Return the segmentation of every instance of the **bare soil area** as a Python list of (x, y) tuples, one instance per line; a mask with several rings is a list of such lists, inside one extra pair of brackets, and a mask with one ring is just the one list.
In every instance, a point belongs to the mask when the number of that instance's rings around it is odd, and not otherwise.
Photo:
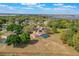
[(60, 33), (58, 34), (54, 34), (49, 37), (50, 38), (40, 40), (34, 44), (30, 44), (28, 45), (24, 48), (14, 48), (11, 46), (4, 46), (6, 45), (2, 46), (0, 44), (0, 55), (10, 55), (8, 56), (13, 55), (13, 56), (17, 55), (22, 56), (20, 55), (24, 56), (28, 55), (35, 56), (33, 55), (38, 56), (48, 56), (46, 55), (51, 56), (78, 56), (79, 54), (75, 49), (71, 47), (66, 44), (63, 44), (61, 39), (60, 38), (61, 34)]

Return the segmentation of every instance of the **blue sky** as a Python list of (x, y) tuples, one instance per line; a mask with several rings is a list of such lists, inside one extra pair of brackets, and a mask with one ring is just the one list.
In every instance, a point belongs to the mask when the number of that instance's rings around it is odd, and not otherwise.
[(27, 14), (79, 14), (79, 3), (0, 3), (0, 13), (14, 13)]

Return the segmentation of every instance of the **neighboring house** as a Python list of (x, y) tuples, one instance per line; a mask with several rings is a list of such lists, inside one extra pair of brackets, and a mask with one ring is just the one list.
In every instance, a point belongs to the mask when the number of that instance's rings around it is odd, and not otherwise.
[(7, 32), (2, 35), (1, 35), (0, 39), (7, 39), (8, 36), (15, 33), (9, 31)]
[(6, 40), (9, 35), (10, 35), (15, 33), (8, 31), (10, 32), (5, 32), (4, 34), (0, 35), (0, 44), (6, 44)]
[(18, 18), (15, 19), (15, 24), (19, 24), (20, 23)]
[(29, 25), (35, 24), (36, 23), (32, 20), (29, 20)]
[(46, 26), (49, 22), (50, 21), (44, 21), (44, 23)]
[(5, 31), (6, 31), (7, 25), (8, 24), (2, 24), (2, 30)]
[(29, 24), (29, 20), (25, 19), (22, 23), (22, 24), (26, 25), (24, 24)]

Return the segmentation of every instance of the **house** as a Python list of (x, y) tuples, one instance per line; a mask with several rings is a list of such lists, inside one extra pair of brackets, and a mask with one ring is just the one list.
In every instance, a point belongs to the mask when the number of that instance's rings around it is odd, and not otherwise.
[(21, 23), (25, 25), (29, 23), (29, 20), (26, 19)]
[(7, 25), (8, 24), (2, 24), (2, 30), (5, 31), (6, 31)]
[(31, 20), (30, 20), (27, 18), (23, 20), (21, 24), (24, 25), (30, 24)]
[(12, 33), (14, 32), (9, 31), (7, 32), (5, 32), (2, 36), (1, 34), (0, 39), (7, 39), (8, 36), (15, 33)]
[(9, 32), (11, 31), (7, 32), (3, 33), (5, 34), (0, 35), (0, 44), (5, 44), (6, 40), (9, 35), (13, 34), (13, 32)]
[(19, 19), (17, 17), (15, 20), (15, 24), (20, 24)]
[(44, 24), (46, 25), (50, 22), (48, 20), (43, 22), (45, 23)]

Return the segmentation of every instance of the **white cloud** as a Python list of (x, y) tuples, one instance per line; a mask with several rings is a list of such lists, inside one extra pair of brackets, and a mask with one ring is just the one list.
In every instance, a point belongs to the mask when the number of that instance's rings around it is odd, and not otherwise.
[(30, 6), (37, 5), (37, 3), (21, 3), (21, 5), (25, 5)]
[(7, 5), (1, 4), (0, 3), (0, 8), (3, 9), (14, 10), (15, 8)]
[(0, 4), (0, 7), (6, 7), (7, 5)]
[(66, 10), (75, 10), (73, 9), (69, 6), (64, 6), (66, 7), (56, 7), (52, 9), (55, 10), (63, 10), (61, 11)]
[[(76, 8), (76, 6), (68, 5), (66, 5), (61, 3), (57, 3), (52, 5), (62, 8), (60, 7), (65, 8)], [(59, 9), (59, 8), (58, 7), (58, 9)]]
[(59, 3), (56, 3), (52, 5), (56, 6), (63, 6), (65, 4)]
[(59, 11), (64, 11), (68, 12), (69, 10), (69, 12), (73, 11), (76, 7), (77, 6), (69, 5), (61, 4), (57, 3), (59, 4), (52, 4), (57, 7), (52, 8), (54, 9), (52, 10)]
[(7, 7), (11, 10), (15, 10), (16, 8), (9, 6)]
[(23, 9), (36, 9), (34, 8), (44, 9), (45, 4), (35, 3), (21, 3), (21, 5), (27, 6)]
[(65, 10), (67, 9), (61, 8), (53, 8), (53, 10)]
[(61, 4), (57, 3), (59, 4), (55, 4), (54, 3), (55, 7), (46, 7), (45, 8), (46, 4), (34, 3), (21, 3), (21, 5), (23, 5), (21, 8), (16, 6), (13, 7), (13, 6), (2, 4), (0, 4), (0, 9), (1, 7), (0, 12), (7, 11), (5, 12), (10, 12), (23, 13), (21, 12), (28, 13), (33, 13), (31, 12), (35, 13), (33, 12), (40, 13), (59, 13), (57, 12), (63, 13), (61, 12), (65, 13), (63, 12), (67, 13), (71, 13), (75, 12), (75, 8), (78, 6), (72, 5)]
[(25, 7), (23, 8), (20, 9), (33, 9), (35, 8), (27, 7)]
[(62, 6), (65, 8), (76, 8), (76, 6), (66, 5), (68, 6)]
[(21, 3), (21, 5), (25, 5), (26, 7), (23, 8), (26, 9), (33, 9), (37, 8), (41, 10), (50, 10), (48, 11), (55, 10), (71, 10), (71, 8), (77, 8), (75, 6), (67, 5), (66, 5), (62, 3), (56, 3), (52, 5), (56, 6), (58, 7), (51, 8), (45, 7), (44, 8), (45, 4), (35, 3)]

